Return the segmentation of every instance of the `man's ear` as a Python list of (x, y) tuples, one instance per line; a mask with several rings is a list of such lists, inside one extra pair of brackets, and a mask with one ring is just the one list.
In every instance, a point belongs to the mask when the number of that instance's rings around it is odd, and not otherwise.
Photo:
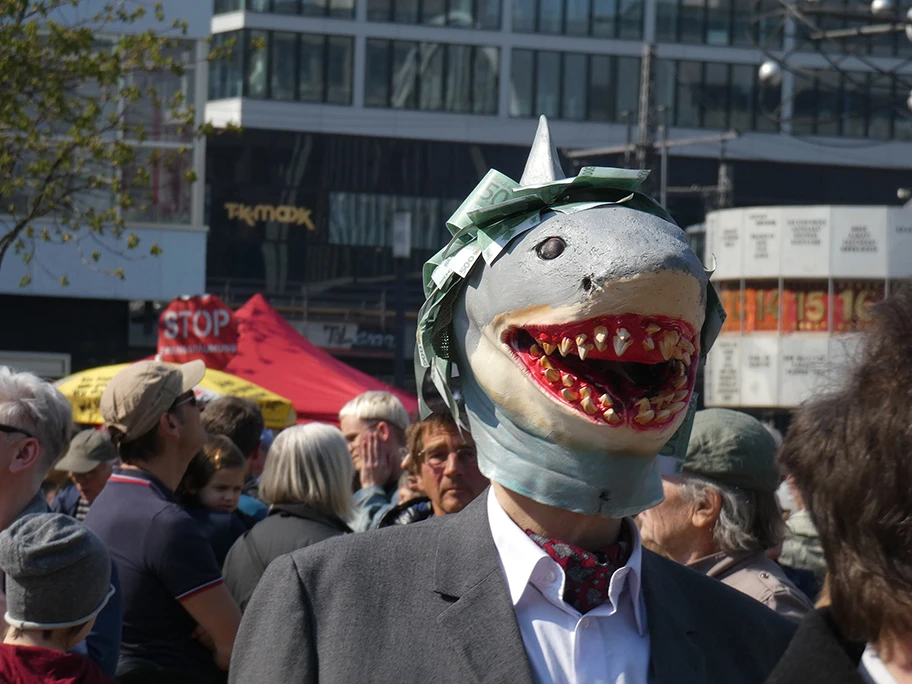
[(703, 491), (702, 495), (696, 503), (692, 512), (692, 523), (694, 527), (706, 529), (707, 528), (712, 529), (718, 520), (721, 513), (722, 501), (722, 497), (718, 490), (711, 487), (706, 487)]
[(30, 468), (38, 461), (40, 454), (40, 446), (37, 439), (29, 437), (24, 439), (18, 448), (9, 465), (9, 472), (12, 474), (20, 473)]
[(178, 437), (182, 423), (178, 417), (172, 413), (167, 412), (159, 419), (159, 427), (164, 435), (172, 437)]
[(385, 442), (389, 441), (391, 436), (391, 432), (388, 423), (385, 421), (379, 421), (377, 425), (376, 431), (380, 439)]

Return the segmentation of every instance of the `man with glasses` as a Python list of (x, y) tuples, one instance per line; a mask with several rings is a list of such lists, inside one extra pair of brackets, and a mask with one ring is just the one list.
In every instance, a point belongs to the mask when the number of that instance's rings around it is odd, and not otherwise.
[[(46, 500), (41, 490), (41, 483), (67, 445), (72, 425), (72, 414), (70, 404), (52, 385), (29, 373), (17, 372), (0, 365), (0, 531), (25, 515), (49, 512)], [(106, 674), (113, 675), (120, 649), (120, 594), (118, 590), (97, 618), (95, 626), (86, 641), (76, 647), (99, 665)], [(0, 617), (6, 612), (2, 573), (0, 573)], [(111, 582), (117, 591), (119, 585), (116, 569), (112, 568)], [(0, 635), (5, 631), (5, 625), (0, 618)]]
[(106, 543), (119, 570), (123, 592), (123, 641), (117, 675), (122, 684), (161, 682), (206, 684), (224, 681), (241, 613), (224, 585), (212, 548), (191, 517), (174, 501), (173, 494), (192, 458), (207, 440), (193, 388), (204, 378), (205, 367), (201, 360), (178, 366), (157, 362), (137, 362), (116, 375), (103, 392), (100, 409), (123, 462), (93, 504), (85, 523)]
[(417, 476), (419, 484), (426, 495), (395, 507), (384, 515), (378, 526), (383, 527), (396, 524), (406, 524), (430, 518), (459, 512), (484, 491), (490, 481), (478, 470), (476, 446), (471, 436), (465, 429), (461, 431), (450, 414), (435, 413), (410, 427), (407, 434), (408, 454), (403, 464), (406, 469)]

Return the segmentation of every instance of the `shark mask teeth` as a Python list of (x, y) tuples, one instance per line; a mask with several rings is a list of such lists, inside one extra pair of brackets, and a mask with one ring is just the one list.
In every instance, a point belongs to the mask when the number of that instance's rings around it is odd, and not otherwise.
[(540, 389), (560, 403), (573, 409), (591, 421), (609, 427), (625, 426), (640, 430), (662, 429), (687, 407), (695, 380), (699, 339), (689, 322), (661, 317), (646, 317), (636, 314), (620, 314), (555, 325), (512, 327), (504, 333), (503, 340), (519, 363), (524, 366)]

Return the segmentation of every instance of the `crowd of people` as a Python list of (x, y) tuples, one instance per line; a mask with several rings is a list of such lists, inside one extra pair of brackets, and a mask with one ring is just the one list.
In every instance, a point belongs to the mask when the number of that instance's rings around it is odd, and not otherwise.
[[(206, 372), (201, 361), (178, 366), (150, 361), (133, 363), (111, 380), (100, 401), (106, 429), (72, 425), (70, 405), (52, 386), (32, 375), (0, 366), (0, 599), (5, 620), (0, 657), (0, 682), (218, 683), (267, 682), (342, 680), (393, 681), (469, 681), (547, 681), (563, 659), (592, 658), (592, 682), (614, 670), (618, 681), (912, 682), (912, 467), (912, 422), (908, 389), (912, 384), (912, 295), (902, 291), (879, 305), (865, 351), (843, 385), (799, 409), (781, 448), (764, 425), (746, 414), (716, 408), (697, 412), (682, 472), (663, 477), (664, 502), (632, 518), (612, 521), (611, 542), (582, 515), (550, 508), (489, 482), (479, 469), (475, 442), (462, 422), (444, 410), (414, 422), (394, 395), (372, 391), (353, 398), (339, 413), (339, 427), (311, 422), (271, 434), (254, 402), (226, 396), (201, 406), (193, 390)], [(43, 486), (51, 469), (66, 473), (71, 481), (48, 502)], [(563, 654), (540, 646), (569, 633), (578, 645)], [(785, 481), (795, 504), (786, 519), (776, 494)]]

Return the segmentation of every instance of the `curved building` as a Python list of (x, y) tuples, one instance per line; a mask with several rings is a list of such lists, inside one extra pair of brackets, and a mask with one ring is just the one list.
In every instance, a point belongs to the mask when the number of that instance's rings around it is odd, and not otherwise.
[(712, 279), (728, 315), (722, 332), (708, 358), (705, 374), (705, 405), (757, 409), (786, 409), (795, 407), (815, 392), (838, 380), (841, 361), (857, 347), (858, 335), (870, 322), (870, 306), (883, 298), (899, 281), (912, 278), (912, 210), (898, 207), (836, 206), (786, 206), (728, 209), (708, 213), (706, 223), (706, 267), (716, 266)]

